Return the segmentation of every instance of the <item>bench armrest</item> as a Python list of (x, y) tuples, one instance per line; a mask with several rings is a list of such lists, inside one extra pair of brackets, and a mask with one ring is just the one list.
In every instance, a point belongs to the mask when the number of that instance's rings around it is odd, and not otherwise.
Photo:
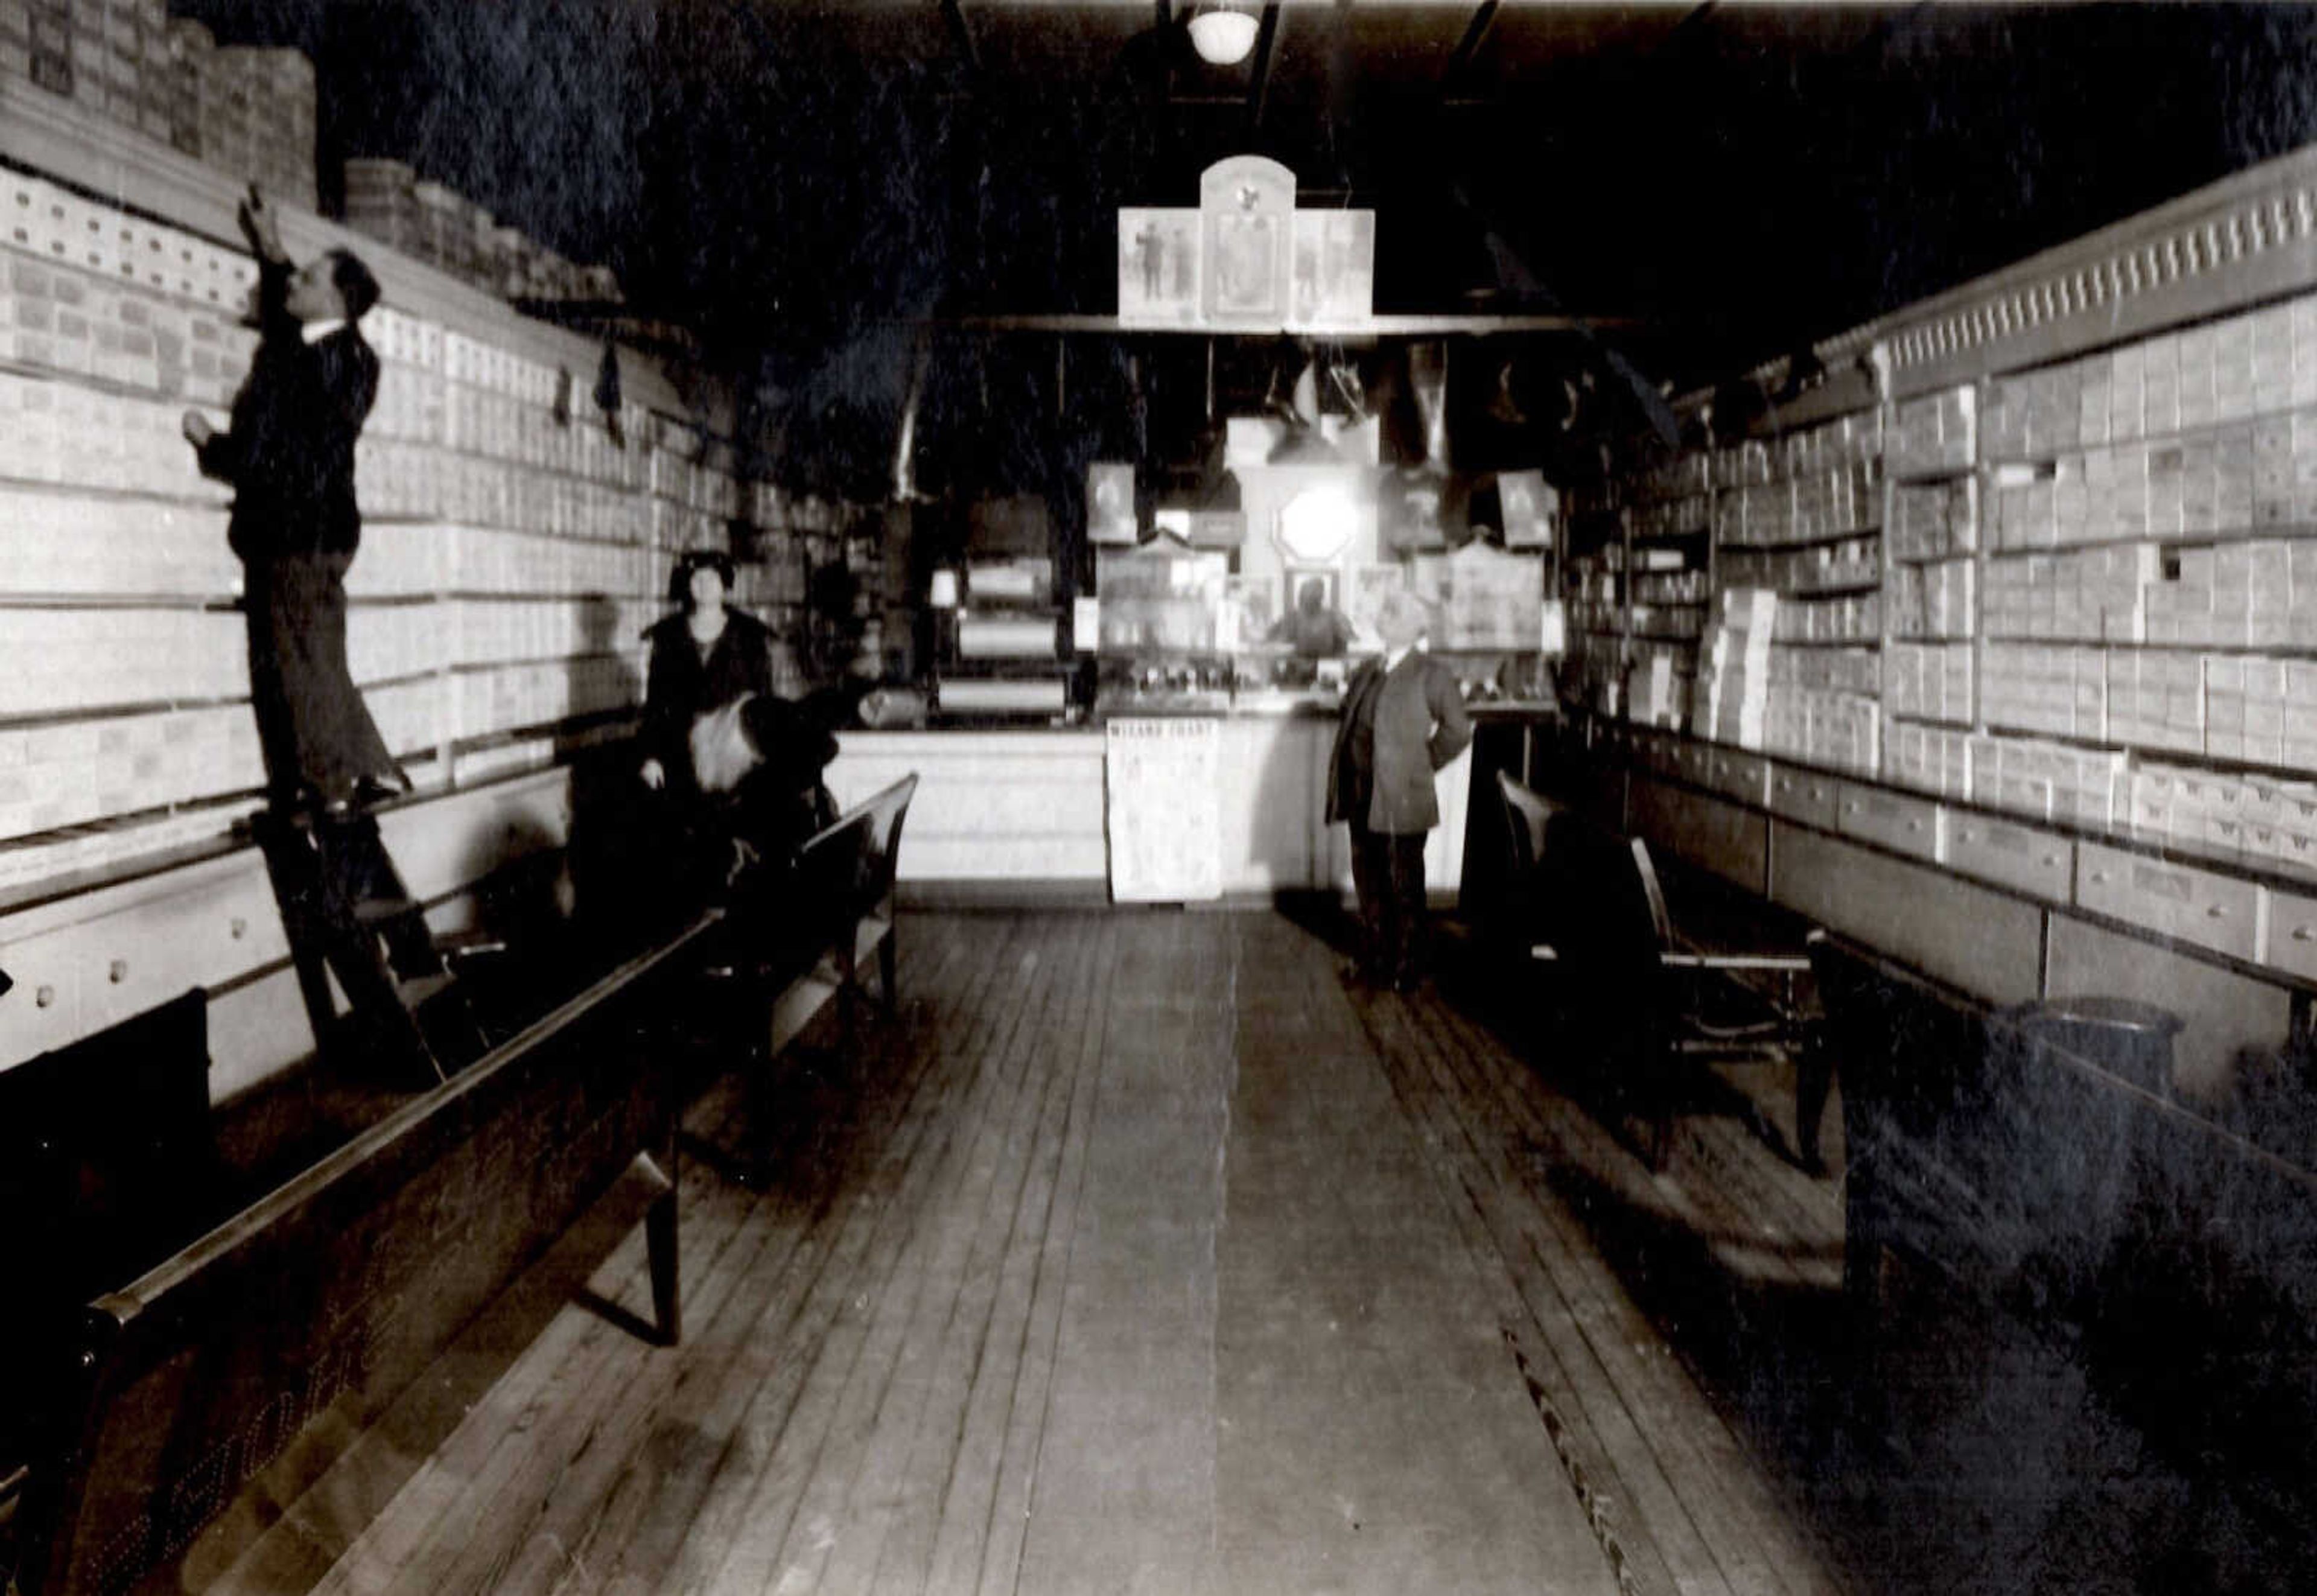
[(1659, 955), (1661, 966), (1667, 968), (1736, 972), (1747, 971), (1798, 973), (1807, 973), (1812, 968), (1807, 955), (1723, 955), (1665, 952)]

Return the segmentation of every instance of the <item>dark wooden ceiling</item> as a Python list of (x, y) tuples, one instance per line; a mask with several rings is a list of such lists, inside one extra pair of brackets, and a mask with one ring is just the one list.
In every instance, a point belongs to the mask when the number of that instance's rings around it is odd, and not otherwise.
[(1248, 148), (1285, 160), (1311, 198), (1376, 209), (1380, 310), (1553, 310), (1642, 319), (1619, 345), (1651, 379), (1685, 386), (1779, 354), (2317, 138), (2317, 10), (2292, 5), (1627, 5), (1306, 0), (1267, 7), (1269, 44), (1235, 67), (1197, 62), (1182, 38), (1183, 0), (179, 0), (228, 36), (303, 42), (322, 67), (325, 155), (401, 155), (574, 255), (612, 258), (639, 300), (746, 345), (785, 350), (890, 385), (890, 320), (933, 314), (1103, 311), (1113, 305), (1115, 207), (1193, 203), (1201, 167)]

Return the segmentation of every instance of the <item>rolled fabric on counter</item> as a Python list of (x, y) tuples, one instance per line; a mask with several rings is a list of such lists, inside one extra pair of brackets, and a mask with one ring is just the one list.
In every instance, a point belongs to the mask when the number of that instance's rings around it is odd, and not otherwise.
[(1051, 659), (1056, 656), (1058, 637), (1057, 623), (1052, 617), (968, 616), (960, 622), (958, 645), (961, 657), (975, 659)]
[(939, 686), (939, 706), (946, 713), (1060, 713), (1067, 706), (1067, 684), (1060, 679), (1010, 680), (948, 678)]

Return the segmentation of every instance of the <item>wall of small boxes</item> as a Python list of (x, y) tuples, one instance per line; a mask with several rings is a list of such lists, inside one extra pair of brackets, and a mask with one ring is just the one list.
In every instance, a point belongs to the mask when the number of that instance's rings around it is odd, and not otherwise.
[[(238, 318), (255, 275), (248, 259), (201, 238), (126, 215), (31, 175), (0, 171), (0, 653), (12, 666), (0, 678), (0, 886), (223, 832), (263, 783), (247, 695), (238, 565), (226, 546), (228, 493), (199, 475), (178, 426), (187, 407), (222, 421), (255, 345)], [(554, 729), (634, 705), (642, 691), (642, 631), (662, 612), (667, 569), (678, 548), (724, 545), (741, 501), (726, 452), (706, 446), (693, 427), (629, 406), (616, 440), (586, 398), (593, 382), (528, 356), (516, 322), (500, 345), (380, 305), (363, 322), (382, 364), (379, 397), (357, 452), (364, 541), (350, 575), (349, 661), (388, 741), (427, 785), (552, 755)]]
[(218, 47), (204, 24), (168, 16), (166, 0), (0, 0), (0, 84), (29, 86), (116, 126), (166, 145), (311, 211), (316, 204), (316, 85), (312, 63), (297, 49)]
[[(1988, 725), (2026, 726), (2128, 754), (2102, 822), (2154, 840), (2240, 856), (2265, 867), (2305, 868), (2317, 830), (2298, 825), (2317, 760), (2317, 296), (2303, 295), (1982, 384), (1982, 460), (1988, 515), (1983, 613)], [(2164, 763), (2163, 756), (2263, 768), (2219, 770)]]
[(2317, 295), (2301, 295), (2053, 364), (1931, 393), (1773, 440), (1689, 453), (1633, 478), (1621, 489), (1638, 498), (1713, 491), (1714, 590), (1756, 586), (1779, 594), (1763, 713), (1724, 722), (1760, 725), (1762, 748), (1964, 802), (2299, 872), (2317, 858)]
[(616, 301), (622, 298), (616, 275), (606, 265), (575, 264), (513, 227), (500, 225), (489, 211), (442, 184), (424, 180), (405, 162), (362, 157), (344, 163), (344, 211), (349, 228), (488, 291), (510, 298)]
[(1767, 668), (1743, 690), (1763, 699), (1758, 715), (1742, 703), (1722, 724), (1760, 728), (1760, 748), (1837, 768), (1873, 771), (1880, 759), (1884, 629), (1883, 467), (1883, 428), (1879, 410), (1836, 417), (1774, 440), (1745, 439), (1712, 453), (1713, 584), (1720, 592), (1755, 590), (1776, 595)]
[(1572, 555), (1560, 564), (1561, 596), (1567, 609), (1567, 646), (1557, 672), (1563, 691), (1643, 723), (1680, 726), (1690, 718), (1711, 592), (1707, 565), (1713, 498), (1710, 457), (1701, 453), (1682, 453), (1632, 480), (1571, 495)]

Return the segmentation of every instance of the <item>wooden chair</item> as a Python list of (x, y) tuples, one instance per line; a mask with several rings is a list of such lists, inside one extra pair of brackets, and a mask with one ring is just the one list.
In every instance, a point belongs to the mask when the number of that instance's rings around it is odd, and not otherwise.
[(1646, 841), (1620, 836), (1572, 810), (1552, 802), (1500, 771), (1498, 782), (1521, 888), (1516, 892), (1529, 962), (1558, 967), (1562, 992), (1575, 1003), (1578, 1034), (1587, 1044), (1625, 1056), (1652, 1127), (1649, 1155), (1652, 1167), (1662, 1167), (1670, 1150), (1672, 1119), (1692, 1061), (1804, 1055), (1799, 1118), (1804, 1163), (1815, 1163), (1816, 1107), (1822, 1105), (1817, 1051), (1795, 985), (1812, 968), (1805, 953), (1775, 948), (1704, 950), (1677, 931)]
[[(1504, 902), (1507, 928), (1516, 934), (1534, 927), (1533, 895), (1539, 885), (1539, 874), (1555, 806), (1501, 768), (1495, 775), (1504, 812), (1511, 869)], [(1556, 956), (1550, 943), (1532, 943), (1525, 956), (1549, 960)]]

